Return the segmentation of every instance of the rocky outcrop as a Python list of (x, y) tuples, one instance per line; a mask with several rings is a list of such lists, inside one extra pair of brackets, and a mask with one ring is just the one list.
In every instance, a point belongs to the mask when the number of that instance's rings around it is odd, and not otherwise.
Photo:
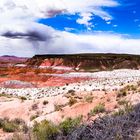
[(36, 55), (32, 58), (27, 60), (26, 64), (29, 66), (60, 66), (71, 67), (75, 69), (77, 68), (81, 70), (93, 71), (98, 70), (107, 70), (124, 68), (129, 69), (129, 68), (134, 69), (139, 69), (140, 67), (140, 56), (138, 55), (120, 54), (82, 54), (64, 55), (60, 55), (56, 54), (58, 55)]

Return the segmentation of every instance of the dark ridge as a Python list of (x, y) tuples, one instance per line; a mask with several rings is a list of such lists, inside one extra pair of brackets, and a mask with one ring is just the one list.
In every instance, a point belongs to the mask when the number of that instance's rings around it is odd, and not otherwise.
[(139, 57), (140, 59), (140, 55), (130, 54), (122, 54), (108, 53), (82, 53), (78, 54), (38, 54), (32, 57), (37, 58), (35, 57), (41, 58), (39, 57), (44, 58), (42, 57), (47, 58), (57, 58), (72, 57)]
[(58, 62), (57, 66), (66, 66), (70, 67), (83, 69), (89, 71), (99, 70), (107, 70), (124, 68), (131, 69), (139, 69), (140, 67), (140, 55), (126, 54), (118, 54), (106, 53), (108, 54), (102, 53), (84, 53), (82, 54), (50, 54), (36, 55), (30, 59), (27, 60), (26, 64), (29, 66), (39, 66), (47, 59), (48, 62), (52, 64), (51, 66), (53, 66)]
[(17, 56), (11, 55), (2, 55), (4, 56), (0, 56), (1, 57), (10, 57), (17, 58)]

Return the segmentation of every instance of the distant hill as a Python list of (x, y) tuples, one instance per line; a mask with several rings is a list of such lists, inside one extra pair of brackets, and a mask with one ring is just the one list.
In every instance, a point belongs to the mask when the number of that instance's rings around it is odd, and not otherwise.
[(13, 65), (20, 63), (25, 63), (26, 62), (28, 58), (18, 57), (14, 56), (4, 55), (5, 56), (0, 56), (0, 67), (5, 67)]
[(92, 54), (69, 54), (61, 55), (57, 54), (37, 55), (27, 60), (26, 64), (29, 66), (65, 66), (75, 68), (73, 69), (77, 68), (81, 70), (93, 71), (96, 70), (107, 70), (124, 68), (129, 69), (140, 69), (140, 55), (122, 54), (106, 54), (98, 53), (94, 53)]
[(0, 56), (0, 61), (8, 61), (6, 62), (13, 61), (24, 61), (28, 59), (29, 58), (21, 57), (14, 56), (6, 55), (2, 55), (4, 56)]

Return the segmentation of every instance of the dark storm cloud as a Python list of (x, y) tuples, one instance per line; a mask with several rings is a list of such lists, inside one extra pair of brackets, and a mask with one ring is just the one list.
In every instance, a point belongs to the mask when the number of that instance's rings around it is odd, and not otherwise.
[(60, 10), (49, 10), (48, 12), (48, 9), (46, 13), (48, 14), (45, 14), (46, 16), (51, 17), (61, 14), (67, 11), (64, 9)]
[(33, 41), (45, 41), (51, 38), (49, 37), (51, 36), (47, 36), (42, 33), (40, 33), (36, 31), (29, 31), (25, 33), (20, 32), (16, 32), (8, 31), (4, 33), (0, 36), (2, 36), (13, 39), (27, 39)]

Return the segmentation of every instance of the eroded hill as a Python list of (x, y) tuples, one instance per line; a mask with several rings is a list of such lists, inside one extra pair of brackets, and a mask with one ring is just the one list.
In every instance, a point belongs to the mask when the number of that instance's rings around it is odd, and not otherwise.
[(61, 55), (55, 54), (57, 55), (36, 55), (30, 59), (28, 59), (26, 63), (30, 66), (42, 66), (46, 67), (50, 66), (54, 67), (57, 66), (66, 67), (70, 67), (74, 69), (85, 70), (90, 71), (103, 70), (120, 69), (120, 68), (122, 69), (126, 68), (127, 69), (139, 69), (140, 67), (140, 56), (138, 55), (120, 54), (80, 54), (66, 55)]

